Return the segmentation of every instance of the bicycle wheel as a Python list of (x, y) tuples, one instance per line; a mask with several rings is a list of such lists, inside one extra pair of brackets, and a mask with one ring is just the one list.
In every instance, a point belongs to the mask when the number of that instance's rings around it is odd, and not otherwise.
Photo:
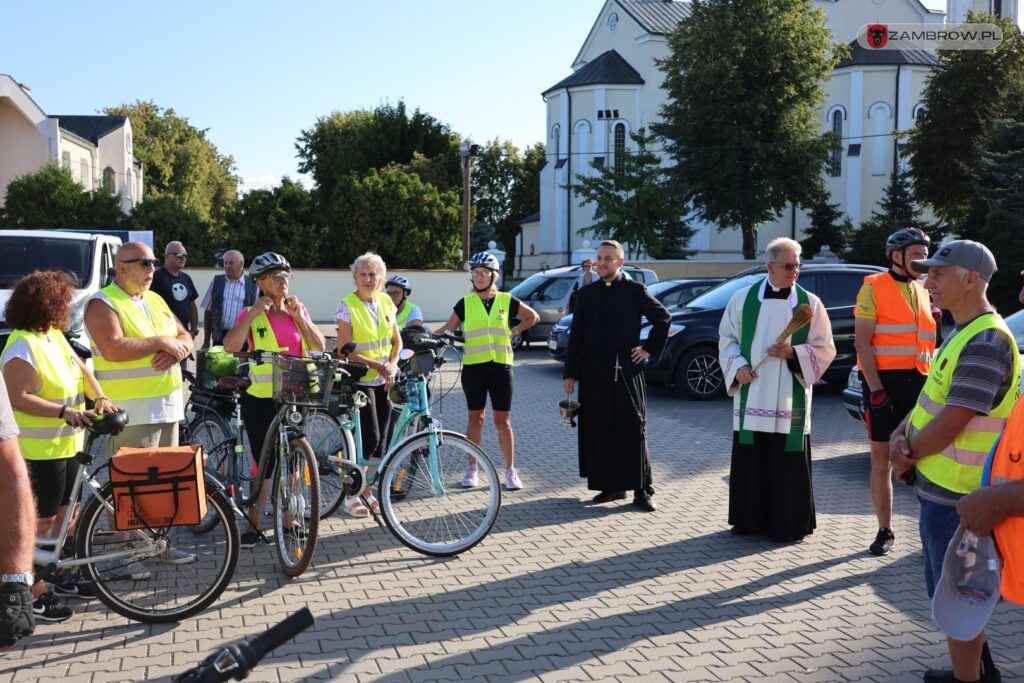
[[(207, 473), (224, 483), (231, 483), (235, 473), (230, 461), (235, 457), (230, 441), (231, 429), (221, 416), (211, 411), (202, 411), (188, 425), (189, 438), (187, 443), (202, 445), (204, 454), (204, 468)], [(214, 527), (217, 522), (216, 514), (208, 508), (208, 514), (194, 529), (199, 533), (205, 533)]]
[[(319, 478), (315, 456), (306, 438), (292, 438), (289, 443), (287, 452), (274, 475), (274, 547), (280, 569), (291, 578), (301, 575), (310, 564), (315, 550), (319, 521)], [(268, 435), (268, 442), (274, 448), (277, 444), (277, 439), (271, 442)]]
[(91, 582), (100, 601), (112, 610), (132, 620), (148, 623), (162, 623), (179, 621), (200, 612), (220, 596), (233, 576), (239, 557), (239, 533), (229, 503), (219, 491), (207, 490), (205, 502), (217, 521), (209, 531), (200, 537), (192, 527), (168, 527), (155, 530), (118, 531), (113, 527), (112, 489), (108, 483), (85, 507), (79, 518), (76, 539), (77, 558), (87, 558), (123, 552), (125, 557), (97, 561), (83, 566), (83, 575)]
[[(497, 471), (482, 450), (462, 435), (448, 431), (439, 431), (436, 455), (439, 488), (435, 487), (431, 473), (435, 460), (430, 454), (429, 434), (423, 434), (412, 439), (386, 460), (378, 491), (384, 520), (393, 534), (406, 546), (421, 553), (434, 556), (451, 556), (472, 548), (486, 536), (497, 518), (501, 497)], [(471, 458), (477, 462), (479, 484), (472, 488), (463, 488), (462, 480)], [(399, 478), (414, 468), (418, 471), (405, 487), (406, 494), (399, 499), (391, 494), (396, 486), (403, 490)]]
[(344, 498), (344, 486), (341, 478), (342, 470), (338, 458), (348, 459), (352, 456), (338, 419), (321, 410), (312, 410), (306, 416), (304, 423), (304, 430), (315, 457), (320, 481), (320, 519), (326, 518), (335, 512)]

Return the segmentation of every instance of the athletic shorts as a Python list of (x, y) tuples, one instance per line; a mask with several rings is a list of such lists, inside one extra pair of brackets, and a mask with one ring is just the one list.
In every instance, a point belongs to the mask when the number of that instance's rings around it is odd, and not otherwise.
[(858, 373), (862, 383), (862, 397), (870, 441), (875, 442), (888, 442), (893, 431), (913, 408), (927, 377), (914, 370), (888, 370), (878, 372), (883, 386), (890, 399), (891, 406), (879, 409), (872, 409), (870, 399), (870, 390), (862, 372)]
[(37, 514), (38, 518), (46, 518), (55, 516), (60, 508), (68, 504), (74, 483), (81, 466), (75, 458), (59, 458), (61, 459), (25, 460), (28, 469), (32, 488), (36, 502)]
[(492, 410), (510, 412), (512, 402), (513, 384), (513, 373), (512, 366), (493, 362), (474, 364), (467, 364), (462, 367), (461, 380), (469, 410), (485, 410), (487, 396), (490, 395)]

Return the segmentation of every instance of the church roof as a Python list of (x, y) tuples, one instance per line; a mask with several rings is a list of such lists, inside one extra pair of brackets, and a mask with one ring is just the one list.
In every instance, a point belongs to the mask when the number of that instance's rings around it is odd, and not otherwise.
[(934, 53), (921, 49), (882, 50), (865, 48), (855, 39), (849, 44), (850, 56), (841, 60), (836, 68), (839, 69), (856, 66), (883, 65), (909, 65), (938, 66), (940, 62)]
[(99, 139), (124, 125), (128, 117), (123, 116), (79, 115), (58, 116), (54, 115), (49, 118), (58, 120), (60, 128), (92, 143), (98, 145)]
[(689, 17), (693, 11), (689, 2), (670, 0), (616, 0), (623, 10), (647, 31), (653, 34), (667, 34), (673, 31), (679, 23)]
[(588, 63), (573, 74), (547, 89), (541, 94), (545, 95), (553, 90), (597, 84), (630, 84), (643, 85), (645, 82), (639, 73), (615, 50), (609, 50)]

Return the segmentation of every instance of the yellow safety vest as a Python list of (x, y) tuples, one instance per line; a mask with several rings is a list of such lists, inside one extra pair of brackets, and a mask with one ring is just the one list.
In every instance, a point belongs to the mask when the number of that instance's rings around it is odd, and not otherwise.
[[(116, 403), (123, 400), (155, 398), (169, 395), (182, 387), (181, 371), (177, 362), (163, 372), (155, 369), (150, 365), (156, 353), (135, 360), (118, 362), (104, 359), (94, 340), (90, 340), (95, 374), (106, 396)], [(160, 336), (176, 337), (178, 333), (177, 324), (173, 314), (160, 296), (148, 290), (142, 293), (150, 314), (149, 318), (139, 311), (130, 296), (113, 282), (92, 298), (99, 298), (98, 294), (103, 294), (113, 307), (119, 319), (124, 337), (142, 339)]]
[(403, 309), (396, 317), (400, 330), (406, 328), (408, 324), (409, 318), (414, 306), (408, 299), (404, 303)]
[[(353, 292), (343, 299), (349, 310), (352, 329), (352, 339), (356, 344), (355, 352), (369, 359), (380, 362), (389, 360), (392, 348), (393, 331), (396, 320), (394, 303), (384, 292), (374, 292), (374, 297), (377, 303), (378, 320), (375, 324), (364, 302)], [(380, 376), (376, 370), (371, 369), (361, 378), (360, 383), (369, 383), (374, 381)]]
[(476, 294), (467, 295), (464, 299), (465, 318), (463, 322), (464, 350), (463, 362), (467, 365), (483, 363), (492, 361), (506, 365), (511, 365), (513, 361), (513, 351), (511, 347), (509, 325), (509, 312), (512, 296), (506, 292), (497, 292), (489, 312), (485, 309), (482, 299)]
[[(278, 343), (268, 316), (263, 311), (253, 321), (250, 326), (250, 333), (254, 342), (254, 350), (277, 352), (283, 351)], [(246, 391), (251, 395), (258, 398), (272, 398), (273, 394), (272, 388), (273, 365), (268, 362), (250, 365), (249, 377), (252, 383)], [(301, 343), (301, 349), (298, 355), (307, 356), (308, 345), (299, 328)], [(248, 312), (251, 308), (245, 307), (244, 312)]]
[[(25, 339), (33, 357), (35, 371), (41, 383), (41, 387), (35, 395), (52, 403), (59, 404), (75, 410), (83, 410), (85, 406), (84, 377), (73, 357), (74, 353), (61, 331), (51, 327), (46, 336), (37, 332), (18, 329), (12, 332), (6, 344), (11, 345), (18, 339)], [(14, 416), (20, 432), (19, 443), (23, 457), (30, 460), (53, 460), (73, 457), (83, 445), (83, 432), (67, 424), (63, 418), (53, 417), (41, 417), (14, 410)]]
[[(1003, 429), (1020, 391), (1020, 356), (1014, 351), (1012, 384), (1003, 399), (985, 416), (975, 415), (952, 443), (939, 453), (927, 455), (919, 460), (916, 467), (930, 481), (950, 491), (961, 493), (968, 493), (980, 487), (982, 470), (989, 453)], [(1013, 335), (998, 314), (981, 315), (948, 340), (933, 361), (932, 368), (909, 419), (908, 436), (911, 437), (929, 424), (945, 406), (952, 382), (952, 378), (964, 346), (977, 334), (988, 329), (998, 329), (1007, 336), (1016, 348)]]

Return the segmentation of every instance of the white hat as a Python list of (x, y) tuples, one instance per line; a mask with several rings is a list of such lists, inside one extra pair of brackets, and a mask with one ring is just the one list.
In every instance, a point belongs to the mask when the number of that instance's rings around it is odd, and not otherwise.
[(949, 543), (943, 564), (941, 576), (935, 590), (932, 602), (933, 619), (947, 636), (960, 641), (970, 641), (979, 635), (987, 623), (999, 599), (1001, 560), (991, 533), (981, 536), (960, 526)]

